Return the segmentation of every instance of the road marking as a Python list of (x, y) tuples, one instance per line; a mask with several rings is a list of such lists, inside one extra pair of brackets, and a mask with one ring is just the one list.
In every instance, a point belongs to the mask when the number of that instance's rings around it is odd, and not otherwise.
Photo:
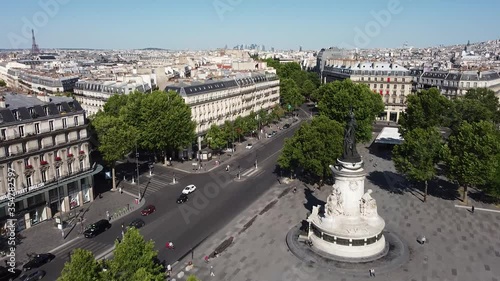
[(79, 236), (75, 238), (55, 248), (48, 252), (51, 253), (56, 252), (58, 250), (70, 244), (75, 242), (77, 240), (82, 238), (83, 237)]
[(99, 260), (105, 257), (115, 249), (115, 246), (112, 246), (112, 247), (106, 250), (95, 258), (97, 260)]
[(249, 173), (250, 174), (244, 175), (250, 177), (251, 176), (259, 171), (262, 171), (258, 169), (254, 169), (254, 170)]
[[(495, 210), (491, 209), (481, 208), (475, 207), (474, 209), (476, 210), (489, 212), (500, 213), (500, 210)], [(467, 206), (459, 205), (455, 205), (456, 208), (458, 208), (471, 209), (471, 207)]]
[(241, 176), (245, 176), (252, 172), (253, 171), (255, 170), (253, 169), (249, 169), (247, 170), (242, 174), (241, 175)]

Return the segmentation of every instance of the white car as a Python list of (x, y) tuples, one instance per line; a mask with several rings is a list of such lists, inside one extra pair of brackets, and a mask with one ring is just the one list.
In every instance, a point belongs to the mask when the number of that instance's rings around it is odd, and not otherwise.
[(182, 194), (186, 194), (186, 195), (191, 193), (195, 191), (196, 190), (196, 186), (191, 184), (191, 185), (186, 186), (182, 191)]
[(253, 147), (251, 143), (249, 143), (246, 145), (246, 149), (251, 149)]

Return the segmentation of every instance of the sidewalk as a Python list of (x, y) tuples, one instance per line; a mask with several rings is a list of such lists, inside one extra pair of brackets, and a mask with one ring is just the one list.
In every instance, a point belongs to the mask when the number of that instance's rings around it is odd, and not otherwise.
[[(54, 219), (45, 221), (28, 229), (24, 230), (19, 233), (22, 238), (17, 244), (16, 252), (17, 262), (22, 263), (28, 261), (27, 253), (35, 252), (36, 253), (45, 253), (50, 252), (63, 245), (69, 244), (80, 237), (81, 226), (78, 222), (80, 217), (84, 218), (82, 222), (84, 227), (101, 219), (107, 219), (106, 210), (113, 216), (116, 212), (116, 216), (111, 218), (111, 221), (122, 217), (139, 208), (144, 205), (145, 199), (138, 205), (134, 202), (135, 198), (125, 193), (113, 192), (109, 192), (102, 194), (103, 198), (96, 197), (95, 200), (71, 211), (73, 213), (78, 213), (78, 216), (73, 219), (73, 223), (67, 225), (64, 229), (65, 236), (63, 239), (61, 230), (58, 229)], [(0, 260), (6, 259), (8, 257), (2, 257)], [(128, 204), (130, 208), (125, 210)]]
[[(272, 124), (263, 127), (263, 133), (259, 132), (260, 139), (253, 137), (246, 137), (242, 139), (241, 143), (235, 142), (235, 152), (228, 152), (224, 151), (221, 155), (212, 155), (212, 159), (208, 161), (205, 160), (201, 162), (201, 168), (195, 159), (188, 161), (181, 162), (177, 161), (172, 161), (172, 166), (164, 166), (160, 164), (156, 164), (167, 168), (189, 173), (207, 173), (221, 165), (226, 161), (240, 157), (249, 153), (253, 150), (272, 140), (275, 136), (269, 138), (265, 137), (267, 133), (271, 133), (272, 131), (276, 131), (278, 135), (302, 123), (306, 118), (298, 118), (298, 121), (292, 123), (293, 117), (284, 118), (276, 124)], [(249, 143), (253, 144), (253, 149), (246, 149), (245, 146)], [(286, 129), (280, 129), (286, 124), (290, 124), (290, 128)]]

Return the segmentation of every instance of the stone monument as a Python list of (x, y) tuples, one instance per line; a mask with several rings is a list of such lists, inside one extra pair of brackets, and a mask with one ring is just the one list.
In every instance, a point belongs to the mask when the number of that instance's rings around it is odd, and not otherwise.
[(335, 166), (330, 166), (334, 176), (334, 185), (325, 205), (324, 212), (320, 213), (320, 206), (315, 206), (307, 220), (309, 224), (307, 238), (315, 252), (324, 255), (338, 257), (344, 260), (367, 260), (374, 259), (384, 251), (386, 244), (383, 232), (386, 222), (378, 215), (376, 200), (371, 196), (372, 190), (364, 190), (365, 173), (363, 167), (363, 161), (357, 151), (355, 134), (356, 130), (356, 122), (352, 108), (351, 110), (344, 137), (344, 153)]

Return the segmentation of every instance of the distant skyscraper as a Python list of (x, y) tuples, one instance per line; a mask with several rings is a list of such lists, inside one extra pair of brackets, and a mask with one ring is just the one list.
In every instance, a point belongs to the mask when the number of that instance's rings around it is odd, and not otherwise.
[(299, 46), (299, 52), (302, 52), (302, 46)]

